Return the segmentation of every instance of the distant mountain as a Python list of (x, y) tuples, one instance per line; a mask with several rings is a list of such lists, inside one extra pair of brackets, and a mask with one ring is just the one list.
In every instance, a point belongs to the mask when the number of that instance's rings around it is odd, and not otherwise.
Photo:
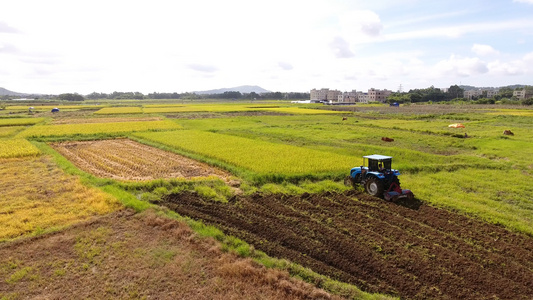
[(199, 94), (221, 94), (225, 92), (232, 92), (237, 91), (243, 93), (249, 93), (254, 92), (259, 94), (262, 93), (271, 92), (258, 86), (243, 85), (245, 86), (241, 86), (230, 88), (223, 88), (210, 90), (202, 91), (196, 91), (192, 93)]
[(27, 95), (27, 94), (10, 91), (4, 88), (0, 87), (0, 96), (8, 95), (9, 96), (22, 96)]

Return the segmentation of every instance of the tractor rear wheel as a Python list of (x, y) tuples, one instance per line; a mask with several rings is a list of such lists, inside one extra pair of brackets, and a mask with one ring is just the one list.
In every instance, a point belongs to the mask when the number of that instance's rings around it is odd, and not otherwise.
[(368, 179), (365, 184), (365, 189), (367, 193), (371, 195), (376, 197), (383, 198), (384, 190), (383, 182), (377, 178), (373, 177), (373, 178)]

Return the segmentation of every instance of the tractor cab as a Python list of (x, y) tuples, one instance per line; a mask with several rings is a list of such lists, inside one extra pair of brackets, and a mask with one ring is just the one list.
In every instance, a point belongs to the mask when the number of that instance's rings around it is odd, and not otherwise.
[(392, 161), (392, 157), (380, 155), (371, 155), (367, 156), (363, 156), (363, 165), (365, 165), (365, 159), (367, 163), (367, 167), (366, 169), (371, 172), (377, 172), (390, 171), (391, 169)]
[(363, 165), (351, 169), (350, 174), (348, 178), (352, 185), (361, 184), (370, 195), (386, 199), (387, 200), (394, 200), (405, 197), (410, 198), (414, 197), (413, 193), (409, 190), (402, 190), (400, 187), (400, 182), (398, 178), (400, 174), (399, 170), (392, 169), (392, 157), (383, 155), (373, 154), (374, 155), (363, 156)]
[(353, 176), (356, 181), (360, 178), (356, 178), (359, 173), (361, 174), (360, 179), (362, 182), (367, 176), (372, 175), (382, 179), (400, 175), (400, 171), (392, 169), (392, 157), (388, 156), (374, 154), (374, 155), (363, 156), (363, 164), (359, 167), (352, 168), (351, 172), (352, 178)]

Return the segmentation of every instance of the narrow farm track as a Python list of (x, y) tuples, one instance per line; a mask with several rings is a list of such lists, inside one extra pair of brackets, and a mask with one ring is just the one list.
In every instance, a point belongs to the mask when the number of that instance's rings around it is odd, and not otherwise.
[(272, 256), (291, 260), (318, 272), (339, 280), (357, 285), (366, 291), (392, 294), (411, 299), (443, 298), (458, 299), (529, 299), (533, 293), (533, 237), (510, 232), (500, 226), (485, 223), (449, 211), (415, 203), (394, 204), (352, 191), (344, 194), (327, 193), (323, 194), (294, 196), (277, 195), (240, 197), (226, 204), (201, 199), (195, 194), (172, 194), (165, 199), (164, 205), (180, 214), (204, 221), (220, 228), (226, 233), (240, 238)]

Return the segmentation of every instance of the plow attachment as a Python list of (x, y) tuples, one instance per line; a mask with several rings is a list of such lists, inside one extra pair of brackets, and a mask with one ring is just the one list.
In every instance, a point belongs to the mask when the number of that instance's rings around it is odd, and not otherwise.
[(411, 190), (407, 189), (401, 189), (401, 187), (396, 183), (394, 181), (386, 192), (384, 192), (384, 199), (388, 201), (395, 201), (401, 198), (406, 198), (410, 200), (414, 198), (414, 195)]

